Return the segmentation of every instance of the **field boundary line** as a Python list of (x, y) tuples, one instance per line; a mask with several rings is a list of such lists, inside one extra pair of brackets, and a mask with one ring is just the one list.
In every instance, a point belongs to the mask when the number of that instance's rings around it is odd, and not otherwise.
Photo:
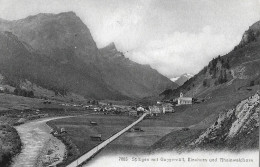
[(76, 167), (82, 164), (91, 158), (102, 149), (107, 145), (113, 141), (124, 133), (130, 129), (135, 125), (142, 121), (143, 119), (147, 114), (148, 113), (144, 113), (140, 118), (120, 131), (103, 142), (96, 146), (86, 153), (81, 156), (77, 159), (68, 165), (66, 166), (69, 167)]

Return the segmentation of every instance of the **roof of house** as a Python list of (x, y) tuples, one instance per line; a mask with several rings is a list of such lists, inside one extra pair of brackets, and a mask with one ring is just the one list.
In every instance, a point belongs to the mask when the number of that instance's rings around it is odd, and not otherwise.
[(130, 110), (129, 112), (133, 113), (138, 111), (134, 110)]
[(190, 97), (180, 97), (177, 99), (190, 101), (193, 99)]
[(166, 106), (171, 106), (172, 108), (173, 104), (169, 103), (166, 103), (162, 105), (165, 107)]

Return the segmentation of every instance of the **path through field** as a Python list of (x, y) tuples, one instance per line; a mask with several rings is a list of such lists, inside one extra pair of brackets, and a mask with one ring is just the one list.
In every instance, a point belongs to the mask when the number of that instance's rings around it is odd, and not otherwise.
[(50, 133), (51, 129), (50, 128), (46, 123), (48, 121), (56, 119), (65, 118), (67, 117), (55, 117), (53, 118), (49, 118), (38, 120), (33, 121), (16, 127), (16, 129), (18, 132), (20, 136), (23, 146), (21, 153), (17, 155), (14, 159), (13, 164), (10, 166), (15, 167), (34, 167), (37, 161), (37, 159), (46, 142), (53, 138), (53, 137)]

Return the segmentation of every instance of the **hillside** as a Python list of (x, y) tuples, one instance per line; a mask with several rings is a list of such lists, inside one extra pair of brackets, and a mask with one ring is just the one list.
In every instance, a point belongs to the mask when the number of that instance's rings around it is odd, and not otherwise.
[(34, 16), (30, 16), (24, 19), (12, 21), (0, 20), (1, 42), (1, 56), (3, 65), (0, 72), (9, 83), (16, 87), (20, 86), (21, 81), (27, 80), (36, 85), (59, 93), (64, 95), (71, 92), (90, 98), (103, 99), (112, 99), (116, 100), (123, 99), (134, 99), (157, 94), (167, 88), (174, 88), (176, 85), (153, 69), (147, 66), (141, 65), (131, 61), (123, 56), (117, 57), (118, 51), (112, 52), (108, 49), (98, 49), (88, 28), (73, 11), (57, 14), (39, 14)]
[(187, 126), (188, 130), (181, 130), (173, 132), (165, 136), (152, 147), (152, 150), (171, 150), (173, 149), (182, 150), (198, 148), (199, 149), (225, 149), (239, 151), (249, 149), (255, 149), (259, 147), (259, 102), (260, 80), (260, 38), (259, 34), (260, 30), (260, 21), (250, 27), (244, 34), (240, 43), (230, 52), (223, 56), (218, 56), (215, 58), (197, 74), (175, 90), (167, 89), (159, 95), (165, 100), (171, 100), (179, 96), (179, 92), (183, 92), (187, 96), (193, 97), (195, 103), (182, 109), (176, 106), (175, 110), (186, 120), (194, 125)]
[[(197, 74), (186, 82), (176, 90), (168, 90), (161, 94), (165, 99), (172, 99), (179, 96), (179, 94), (182, 90), (186, 96), (191, 96), (197, 98), (207, 98), (212, 95), (212, 92), (218, 90), (224, 95), (232, 90), (235, 95), (238, 91), (254, 85), (259, 85), (260, 81), (260, 22), (257, 22), (251, 26), (244, 34), (241, 41), (232, 51), (227, 54), (223, 56), (218, 56), (208, 63), (210, 64), (205, 67)], [(224, 92), (220, 91), (228, 87), (230, 91)]]
[(86, 97), (100, 98), (102, 97), (106, 98), (110, 98), (123, 97), (115, 91), (110, 90), (104, 83), (100, 78), (95, 78), (89, 75), (85, 71), (85, 64), (75, 57), (73, 59), (74, 62), (77, 62), (78, 66), (76, 68), (73, 63), (64, 64), (56, 62), (49, 58), (44, 55), (38, 54), (34, 52), (30, 52), (26, 47), (26, 45), (10, 32), (0, 33), (0, 49), (1, 53), (0, 60), (0, 72), (3, 76), (3, 83), (17, 88), (21, 86), (21, 84), (27, 80), (37, 85), (48, 89), (63, 95), (65, 95), (70, 91), (75, 93), (79, 93), (84, 92)]
[(253, 149), (259, 149), (259, 122), (260, 100), (260, 96), (258, 92), (256, 94), (248, 98), (243, 100), (233, 108), (221, 113), (216, 120), (210, 127), (203, 131), (199, 130), (188, 131), (186, 132), (181, 131), (173, 132), (169, 134), (154, 144), (153, 149), (160, 150), (166, 150), (175, 149), (180, 151), (189, 149), (224, 150), (230, 150), (237, 151)]
[(0, 142), (1, 146), (0, 151), (0, 166), (3, 167), (9, 167), (12, 162), (12, 157), (19, 153), (22, 147), (22, 144), (18, 133), (14, 127), (12, 127), (9, 125), (0, 124)]

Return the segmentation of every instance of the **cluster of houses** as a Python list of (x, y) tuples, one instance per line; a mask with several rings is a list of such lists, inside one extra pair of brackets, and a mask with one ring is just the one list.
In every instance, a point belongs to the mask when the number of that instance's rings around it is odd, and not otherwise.
[(135, 106), (126, 106), (112, 105), (112, 103), (108, 104), (102, 103), (97, 102), (99, 101), (89, 101), (87, 105), (80, 104), (74, 104), (64, 103), (60, 105), (68, 106), (81, 107), (88, 110), (92, 110), (96, 112), (101, 112), (105, 114), (119, 114), (126, 113), (130, 116), (139, 116), (143, 114), (143, 113), (147, 113), (148, 116), (157, 116), (160, 114), (173, 113), (174, 111), (174, 106), (184, 105), (188, 105), (193, 103), (193, 98), (191, 97), (184, 97), (183, 93), (180, 93), (180, 96), (170, 101), (158, 102), (156, 104), (149, 106), (141, 106), (143, 105)]
[(158, 100), (157, 104), (147, 107), (140, 106), (135, 109), (135, 110), (133, 109), (129, 111), (129, 116), (139, 116), (143, 114), (143, 113), (147, 113), (150, 116), (157, 116), (160, 114), (173, 113), (174, 111), (174, 104), (176, 104), (176, 106), (185, 105), (187, 105), (192, 104), (193, 100), (192, 97), (184, 97), (183, 93), (181, 92), (179, 97), (175, 99), (174, 98), (172, 102), (159, 102)]
[(143, 114), (144, 113), (146, 113), (151, 116), (158, 116), (159, 114), (172, 113), (174, 112), (173, 105), (169, 103), (156, 103), (158, 104), (147, 107), (139, 106), (135, 109), (130, 110), (129, 112), (129, 116), (139, 116)]

